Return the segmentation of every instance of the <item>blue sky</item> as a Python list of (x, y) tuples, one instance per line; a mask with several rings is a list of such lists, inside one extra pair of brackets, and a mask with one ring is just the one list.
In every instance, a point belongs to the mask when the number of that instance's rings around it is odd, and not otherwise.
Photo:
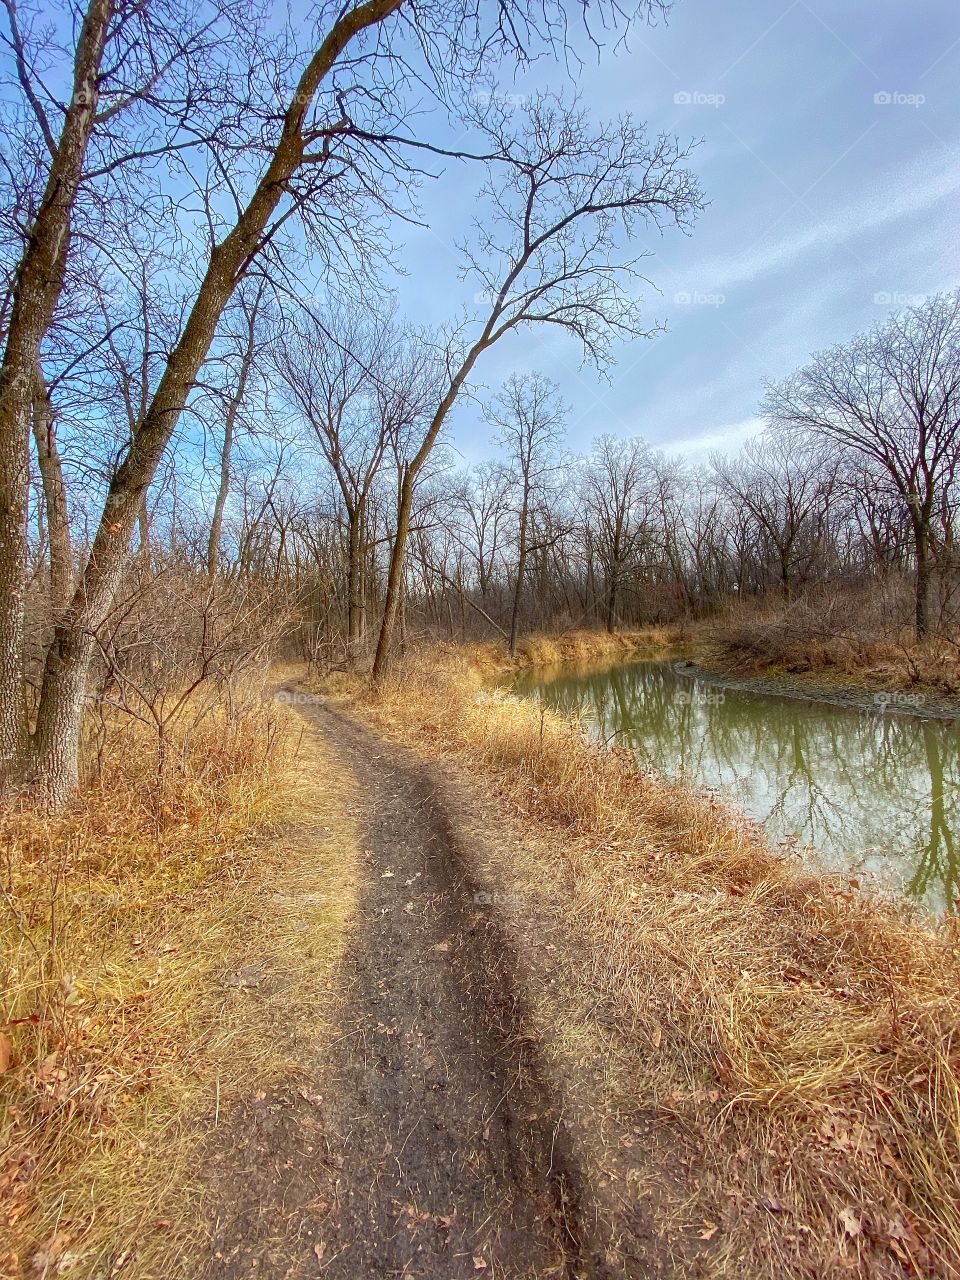
[[(584, 101), (600, 118), (630, 110), (651, 128), (704, 139), (692, 161), (709, 203), (690, 238), (676, 233), (651, 240), (648, 274), (659, 291), (645, 290), (647, 315), (668, 322), (668, 333), (624, 346), (606, 384), (580, 365), (576, 347), (560, 333), (517, 335), (487, 355), (476, 376), (491, 391), (514, 370), (538, 369), (558, 381), (570, 406), (570, 444), (580, 450), (602, 431), (642, 436), (658, 447), (699, 460), (713, 448), (731, 449), (755, 431), (763, 378), (785, 376), (812, 352), (868, 326), (898, 305), (960, 283), (960, 12), (954, 0), (843, 0), (743, 0), (732, 6), (709, 0), (677, 0), (668, 24), (633, 31), (628, 48), (586, 64), (576, 79)], [(470, 184), (461, 170), (422, 192), (429, 229), (409, 233), (401, 258), (408, 273), (400, 288), (403, 310), (418, 322), (442, 322), (470, 292), (457, 279), (454, 245), (471, 207)], [(486, 455), (490, 434), (477, 410), (467, 403), (457, 413), (451, 438), (467, 459)], [(516, 84), (519, 92), (545, 86), (545, 66)]]

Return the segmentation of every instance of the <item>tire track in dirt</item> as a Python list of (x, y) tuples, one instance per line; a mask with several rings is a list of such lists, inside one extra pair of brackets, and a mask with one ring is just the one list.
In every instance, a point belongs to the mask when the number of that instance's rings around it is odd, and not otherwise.
[(319, 704), (301, 708), (356, 778), (368, 878), (360, 896), (355, 936), (344, 965), (341, 1028), (318, 1068), (321, 1100), (292, 1088), (249, 1108), (243, 1138), (245, 1177), (225, 1180), (231, 1208), (218, 1222), (211, 1275), (217, 1280), (248, 1276), (293, 1280), (312, 1275), (341, 1280), (402, 1276), (456, 1280), (466, 1276), (598, 1279), (606, 1274), (593, 1241), (583, 1185), (560, 1104), (544, 1073), (537, 1041), (529, 1028), (516, 954), (471, 870), (469, 852), (458, 840), (439, 791), (422, 765), (345, 715)]

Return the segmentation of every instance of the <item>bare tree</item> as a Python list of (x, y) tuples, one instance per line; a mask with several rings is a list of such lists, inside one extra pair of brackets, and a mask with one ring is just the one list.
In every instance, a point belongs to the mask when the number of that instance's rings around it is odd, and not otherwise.
[(517, 561), (510, 620), (509, 647), (511, 657), (516, 654), (519, 632), (520, 609), (528, 558), (531, 550), (530, 535), (534, 503), (547, 499), (549, 482), (555, 478), (561, 464), (560, 452), (566, 411), (560, 400), (556, 385), (540, 373), (512, 375), (497, 398), (487, 406), (487, 418), (498, 428), (500, 443), (505, 447), (508, 472), (516, 498), (517, 540)]
[(607, 630), (612, 634), (618, 626), (620, 597), (625, 584), (634, 576), (644, 550), (651, 542), (656, 506), (656, 489), (647, 446), (640, 439), (622, 440), (607, 435), (598, 440), (582, 471), (581, 482), (584, 511), (593, 533), (593, 544), (602, 568), (604, 583), (603, 609)]
[(629, 241), (642, 227), (689, 226), (700, 207), (700, 192), (683, 163), (687, 155), (675, 140), (662, 136), (652, 141), (629, 117), (597, 130), (580, 110), (568, 109), (552, 97), (536, 99), (527, 111), (512, 115), (494, 100), (476, 124), (493, 158), (483, 194), (487, 210), (475, 226), (474, 247), (464, 249), (465, 272), (482, 286), (486, 318), (463, 326), (445, 344), (446, 386), (422, 440), (405, 465), (382, 623), (374, 666), (374, 680), (382, 677), (389, 659), (399, 607), (414, 485), (479, 357), (511, 332), (528, 325), (552, 325), (576, 337), (587, 357), (601, 366), (610, 360), (613, 338), (644, 335), (638, 301), (627, 293), (624, 285), (637, 279), (641, 257), (622, 256), (621, 235)]
[(230, 336), (232, 351), (223, 361), (227, 382), (226, 388), (217, 388), (217, 397), (223, 410), (223, 428), (218, 469), (218, 478), (207, 541), (206, 569), (211, 579), (216, 576), (220, 560), (223, 518), (230, 491), (235, 440), (249, 392), (262, 340), (258, 330), (258, 319), (262, 314), (266, 282), (259, 280), (256, 288), (241, 294), (236, 312), (236, 323)]
[[(116, 118), (136, 113), (164, 79), (170, 111), (183, 107), (183, 77), (177, 77), (205, 47), (207, 35), (188, 22), (187, 14), (111, 0), (90, 0), (79, 23), (64, 103), (49, 90), (37, 67), (38, 51), (12, 0), (4, 0), (14, 78), (27, 120), (21, 132), (40, 141), (40, 157), (17, 195), (24, 219), (17, 258), (10, 274), (8, 317), (0, 366), (0, 773), (22, 774), (27, 766), (29, 739), (24, 684), (24, 590), (27, 556), (28, 441), (38, 396), (44, 398), (40, 348), (50, 330), (65, 287), (74, 216), (93, 136), (100, 130), (108, 149)], [(49, 441), (50, 417), (46, 415), (40, 438)], [(110, 164), (123, 164), (115, 154)]]
[(504, 467), (497, 462), (481, 463), (466, 473), (454, 493), (452, 520), (458, 528), (461, 543), (473, 564), (476, 583), (481, 597), (485, 599), (492, 589), (498, 564), (501, 558), (505, 524), (509, 518), (508, 490), (509, 478)]
[(368, 504), (389, 447), (393, 425), (386, 414), (378, 412), (376, 381), (386, 370), (381, 368), (393, 338), (386, 326), (375, 327), (359, 313), (341, 312), (320, 327), (307, 316), (295, 330), (291, 325), (277, 352), (277, 368), (295, 412), (307, 423), (335, 479), (346, 518), (347, 538), (347, 643), (354, 655), (364, 638), (366, 610), (364, 571), (367, 557), (368, 525)]
[(773, 421), (794, 432), (831, 443), (882, 468), (909, 512), (915, 567), (915, 631), (922, 640), (930, 630), (931, 544), (935, 511), (953, 487), (960, 455), (960, 291), (954, 291), (893, 316), (872, 331), (815, 356), (810, 364), (782, 383), (768, 387), (764, 408)]
[(747, 444), (737, 458), (714, 457), (711, 465), (720, 485), (734, 503), (747, 512), (755, 523), (759, 540), (768, 548), (775, 561), (780, 590), (785, 600), (791, 599), (796, 580), (804, 581), (823, 543), (833, 496), (837, 465), (825, 455), (822, 444), (804, 447), (799, 441), (774, 435)]
[[(418, 140), (402, 135), (407, 86), (429, 84), (442, 100), (501, 51), (523, 56), (565, 40), (566, 16), (562, 8), (441, 0), (412, 8), (408, 0), (364, 0), (339, 7), (321, 6), (310, 50), (293, 54), (292, 31), (273, 40), (254, 14), (222, 4), (178, 6), (177, 1), (90, 0), (72, 46), (56, 51), (71, 62), (69, 91), (59, 96), (37, 69), (45, 60), (45, 33), (21, 28), (15, 6), (7, 3), (11, 63), (38, 162), (15, 176), (24, 220), (19, 256), (11, 270), (0, 384), (0, 768), (4, 786), (26, 781), (57, 804), (76, 787), (80, 715), (97, 632), (119, 585), (147, 492), (195, 390), (225, 310), (255, 261), (268, 261), (273, 280), (297, 283), (287, 230), (300, 226), (303, 244), (331, 271), (355, 282), (384, 242), (385, 223), (417, 176)], [(179, 277), (196, 285), (168, 309), (178, 320), (156, 375), (139, 379), (145, 402), (129, 438), (110, 459), (101, 516), (45, 656), (35, 728), (30, 734), (24, 692), (24, 621), (28, 456), (37, 373), (60, 306), (80, 264), (118, 229), (141, 223), (167, 239), (171, 260), (198, 246), (195, 262)], [(157, 178), (180, 159), (186, 199), (175, 199)], [(363, 42), (364, 33), (377, 30), (382, 38)]]

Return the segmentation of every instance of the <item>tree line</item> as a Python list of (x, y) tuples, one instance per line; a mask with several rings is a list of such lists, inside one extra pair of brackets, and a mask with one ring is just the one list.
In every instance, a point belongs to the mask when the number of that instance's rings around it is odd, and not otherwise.
[[(737, 451), (692, 464), (638, 439), (601, 434), (581, 457), (568, 448), (568, 413), (557, 386), (540, 372), (516, 373), (483, 401), (488, 458), (465, 468), (452, 446), (441, 443), (416, 470), (412, 468), (449, 381), (448, 346), (357, 309), (301, 317), (296, 326), (268, 313), (259, 294), (240, 310), (223, 393), (213, 403), (207, 427), (217, 447), (197, 474), (172, 473), (153, 495), (141, 557), (125, 585), (131, 604), (128, 644), (142, 645), (145, 612), (156, 619), (158, 645), (172, 662), (170, 638), (191, 614), (183, 600), (197, 595), (219, 620), (231, 614), (231, 642), (247, 657), (280, 636), (295, 655), (326, 666), (372, 662), (390, 630), (464, 638), (501, 637), (514, 651), (525, 631), (583, 626), (630, 627), (708, 616), (739, 600), (774, 597), (787, 607), (815, 588), (866, 589), (884, 598), (892, 631), (911, 623), (919, 635), (953, 628), (957, 607), (955, 454), (958, 296), (939, 296), (816, 358), (795, 375), (766, 389), (767, 429)], [(835, 403), (822, 383), (872, 387), (857, 363), (907, 335), (918, 357), (886, 400)], [(34, 581), (54, 590), (51, 546), (39, 537), (34, 546)], [(394, 617), (387, 612), (399, 528), (405, 520), (406, 547)], [(115, 670), (125, 669), (123, 625), (112, 639)], [(923, 405), (914, 418), (894, 416), (895, 403)], [(189, 668), (197, 647), (191, 631), (182, 644)]]
[[(810, 587), (901, 584), (913, 593), (909, 620), (894, 603), (892, 627), (911, 623), (918, 638), (953, 626), (957, 610), (956, 471), (960, 363), (960, 293), (935, 297), (812, 359), (794, 375), (766, 388), (763, 408), (768, 426), (738, 451), (693, 464), (638, 439), (601, 433), (583, 457), (572, 454), (567, 441), (568, 412), (555, 385), (540, 372), (516, 373), (483, 403), (489, 458), (464, 469), (453, 449), (438, 449), (409, 486), (408, 547), (402, 597), (417, 626), (455, 635), (501, 635), (514, 651), (524, 629), (601, 625), (609, 629), (708, 615), (731, 601), (774, 594), (788, 604)], [(263, 385), (272, 390), (274, 420), (269, 461), (258, 448), (237, 454), (230, 520), (216, 519), (221, 573), (284, 585), (297, 601), (304, 652), (346, 661), (376, 647), (382, 635), (390, 559), (401, 514), (398, 503), (413, 446), (423, 437), (411, 425), (436, 399), (435, 383), (445, 352), (394, 330), (342, 314), (291, 338), (288, 330), (260, 346)], [(208, 530), (205, 502), (196, 497), (172, 535), (179, 556), (199, 568)]]
[[(637, 274), (631, 243), (644, 231), (690, 226), (701, 202), (682, 143), (649, 133), (630, 117), (598, 122), (568, 92), (517, 102), (497, 82), (541, 58), (573, 66), (577, 38), (596, 48), (634, 22), (664, 13), (662, 0), (527, 3), (523, 0), (322, 1), (302, 14), (285, 16), (258, 0), (89, 0), (83, 9), (23, 7), (4, 0), (3, 296), (0, 306), (0, 777), (7, 793), (24, 787), (57, 805), (75, 791), (86, 706), (103, 674), (103, 646), (137, 547), (147, 563), (151, 499), (166, 469), (189, 468), (205, 445), (206, 422), (219, 406), (235, 404), (232, 432), (253, 374), (234, 377), (260, 307), (284, 328), (296, 330), (319, 296), (334, 302), (381, 294), (397, 228), (419, 216), (418, 193), (442, 164), (462, 166), (477, 178), (479, 215), (460, 262), (485, 302), (438, 337), (438, 355), (407, 395), (383, 385), (396, 413), (392, 449), (404, 442), (376, 668), (383, 673), (400, 614), (414, 494), (452, 407), (485, 352), (523, 326), (560, 327), (595, 364), (609, 361), (614, 338), (644, 332), (631, 282)], [(30, 615), (31, 486), (40, 476), (50, 574), (47, 627), (37, 630)], [(229, 448), (221, 443), (221, 476), (229, 489)]]

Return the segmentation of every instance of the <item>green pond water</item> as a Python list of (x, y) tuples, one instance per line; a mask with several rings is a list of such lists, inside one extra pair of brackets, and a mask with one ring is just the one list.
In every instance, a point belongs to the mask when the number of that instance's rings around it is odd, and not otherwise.
[(859, 876), (864, 888), (901, 892), (935, 915), (955, 909), (959, 890), (956, 836), (960, 828), (960, 727), (883, 710), (858, 710), (721, 687), (689, 673), (673, 662), (634, 662), (603, 670), (524, 673), (514, 687), (522, 695), (537, 696), (557, 711), (581, 717), (589, 733), (603, 741), (632, 749), (640, 761), (666, 775), (708, 788), (762, 822), (773, 842), (789, 842), (815, 867)]

